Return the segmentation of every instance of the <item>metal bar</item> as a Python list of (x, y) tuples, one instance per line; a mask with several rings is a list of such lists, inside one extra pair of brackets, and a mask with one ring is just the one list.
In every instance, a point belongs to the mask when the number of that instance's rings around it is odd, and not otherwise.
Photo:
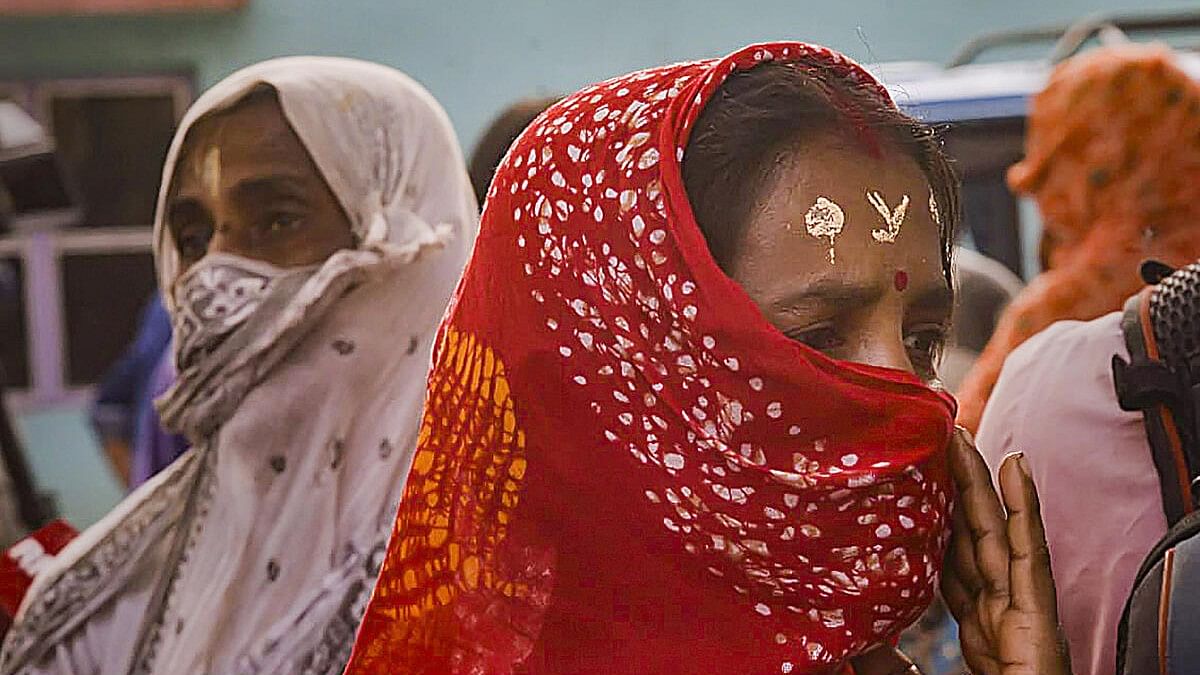
[[(120, 253), (149, 251), (154, 241), (154, 233), (149, 225), (142, 227), (108, 227), (93, 229), (68, 229), (46, 232), (54, 241), (55, 250), (67, 253)], [(24, 250), (31, 238), (31, 233), (0, 237), (0, 255), (16, 255)]]
[(76, 230), (58, 233), (56, 237), (57, 249), (63, 253), (84, 253), (111, 254), (149, 251), (152, 246), (152, 231), (149, 226), (132, 228), (105, 228), (93, 230)]
[(972, 63), (982, 54), (990, 49), (1043, 42), (1052, 42), (1057, 40), (1070, 28), (1066, 24), (1023, 30), (1002, 31), (983, 35), (969, 41), (957, 50), (947, 63), (947, 68), (954, 68)]
[(53, 234), (48, 232), (36, 232), (29, 236), (25, 259), (25, 291), (32, 391), (35, 401), (50, 403), (64, 395), (64, 312), (59, 257)]
[(1050, 53), (1049, 62), (1056, 64), (1079, 52), (1086, 43), (1106, 28), (1114, 28), (1124, 32), (1137, 32), (1191, 30), (1200, 30), (1200, 12), (1194, 11), (1142, 15), (1110, 15), (1098, 14), (1079, 21), (1063, 34)]
[[(112, 254), (149, 251), (152, 247), (152, 230), (149, 226), (134, 227), (105, 228), (93, 230), (78, 229), (46, 232), (53, 240), (57, 251), (64, 253), (81, 253)], [(0, 237), (0, 255), (20, 255), (27, 249), (28, 243), (32, 238), (32, 234), (20, 234), (13, 236)]]
[(1050, 61), (1056, 62), (1077, 52), (1099, 29), (1109, 25), (1126, 32), (1135, 31), (1200, 30), (1200, 11), (1185, 11), (1135, 15), (1119, 14), (1095, 14), (1069, 25), (1053, 25), (1025, 30), (1002, 31), (983, 35), (969, 41), (958, 50), (947, 63), (948, 68), (966, 65), (975, 61), (983, 53), (991, 49), (1047, 41), (1057, 41), (1051, 52)]

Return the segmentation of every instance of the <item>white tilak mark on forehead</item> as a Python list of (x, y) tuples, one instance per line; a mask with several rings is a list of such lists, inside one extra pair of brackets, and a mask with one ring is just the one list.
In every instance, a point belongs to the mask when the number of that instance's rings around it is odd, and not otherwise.
[(205, 152), (202, 163), (201, 172), (201, 180), (205, 191), (209, 198), (215, 201), (219, 197), (221, 178), (221, 155), (219, 146), (214, 145)]
[(906, 216), (910, 200), (909, 195), (904, 195), (900, 203), (893, 209), (889, 207), (881, 193), (872, 190), (867, 192), (867, 199), (883, 219), (886, 227), (882, 229), (876, 229), (872, 231), (872, 236), (878, 243), (894, 243)]
[(842, 232), (845, 222), (845, 214), (839, 205), (825, 197), (820, 196), (805, 215), (806, 230), (808, 234), (819, 239), (829, 238), (829, 260), (831, 265), (835, 263), (835, 238)]

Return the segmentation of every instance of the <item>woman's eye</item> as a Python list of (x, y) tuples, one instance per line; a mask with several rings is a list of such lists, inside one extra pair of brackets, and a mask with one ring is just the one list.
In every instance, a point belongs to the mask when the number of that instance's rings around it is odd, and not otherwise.
[(187, 260), (197, 260), (206, 254), (211, 238), (211, 232), (200, 228), (189, 228), (182, 232), (177, 240), (177, 248), (181, 257)]
[(786, 336), (819, 351), (830, 351), (845, 345), (845, 339), (835, 326), (822, 325), (786, 332)]
[(300, 215), (280, 213), (271, 216), (266, 228), (271, 234), (279, 234), (293, 230), (298, 229), (302, 223)]
[(905, 347), (913, 364), (919, 375), (927, 378), (935, 376), (934, 370), (938, 355), (946, 340), (946, 328), (941, 326), (912, 330), (904, 338)]
[(945, 338), (945, 333), (943, 329), (939, 328), (924, 329), (916, 330), (907, 334), (904, 339), (905, 345), (908, 350), (914, 352), (933, 353), (938, 349)]

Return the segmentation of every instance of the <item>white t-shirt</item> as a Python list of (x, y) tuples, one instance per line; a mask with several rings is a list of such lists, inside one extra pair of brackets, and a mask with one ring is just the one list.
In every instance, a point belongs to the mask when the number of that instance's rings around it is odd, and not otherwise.
[(994, 473), (1007, 453), (1024, 452), (1037, 485), (1057, 589), (1060, 618), (1065, 629), (1075, 672), (1081, 675), (1112, 675), (1115, 671), (1117, 628), (1137, 571), (1146, 554), (1167, 530), (1157, 475), (1145, 435), (1141, 413), (1120, 410), (1115, 393), (1111, 363), (1113, 355), (1128, 356), (1120, 326), (1120, 311), (1089, 322), (1070, 321), (1057, 323), (1024, 343), (1009, 356), (984, 413), (977, 437), (978, 447)]

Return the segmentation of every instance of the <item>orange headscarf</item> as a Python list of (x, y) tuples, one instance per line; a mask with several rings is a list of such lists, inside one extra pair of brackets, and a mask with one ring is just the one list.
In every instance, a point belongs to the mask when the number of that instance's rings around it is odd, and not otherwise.
[(1144, 259), (1155, 259), (1178, 266), (1200, 258), (1200, 86), (1174, 64), (1170, 51), (1161, 46), (1126, 45), (1093, 51), (1065, 62), (1054, 71), (1045, 90), (1032, 99), (1025, 159), (1011, 168), (1007, 177), (1014, 192), (1036, 198), (1044, 221), (1043, 256), (1047, 269), (1015, 300), (1002, 317), (993, 336), (960, 390), (959, 422), (974, 431), (1008, 354), (1024, 341), (1058, 320), (1089, 320), (1119, 309), (1143, 285), (1137, 270)]

